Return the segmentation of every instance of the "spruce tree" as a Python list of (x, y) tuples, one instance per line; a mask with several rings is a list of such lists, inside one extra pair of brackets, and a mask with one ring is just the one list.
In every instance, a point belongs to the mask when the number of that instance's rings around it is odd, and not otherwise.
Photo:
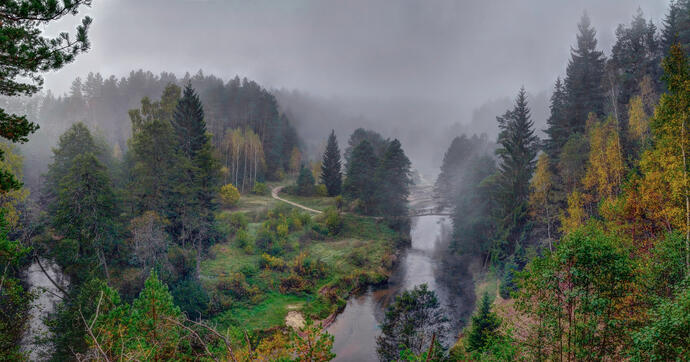
[(476, 314), (472, 316), (472, 321), (469, 332), (467, 336), (467, 351), (474, 351), (483, 352), (492, 338), (498, 335), (498, 329), (502, 323), (499, 318), (492, 310), (491, 312), (492, 303), (489, 297), (488, 293), (484, 293), (477, 312)]
[(409, 186), (412, 182), (410, 175), (410, 168), (411, 164), (404, 152), (399, 141), (395, 138), (387, 148), (384, 154), (377, 171), (376, 183), (379, 189), (376, 195), (378, 200), (377, 205), (380, 214), (391, 216), (402, 216), (407, 215), (407, 199), (409, 195)]
[(329, 137), (325, 153), (324, 152), (321, 168), (321, 174), (320, 178), (322, 183), (326, 186), (327, 190), (329, 196), (338, 196), (341, 192), (342, 187), (341, 156), (336, 137), (333, 129)]
[(667, 14), (663, 22), (663, 27), (661, 31), (661, 41), (664, 53), (669, 55), (672, 45), (679, 43), (688, 55), (690, 51), (690, 0), (679, 0), (677, 1), (672, 1)]
[(130, 118), (132, 122), (132, 137), (129, 142), (131, 161), (129, 192), (134, 214), (139, 214), (149, 211), (154, 211), (168, 219), (174, 217), (171, 203), (175, 197), (173, 191), (178, 179), (178, 170), (180, 153), (177, 146), (177, 138), (171, 123), (172, 119), (172, 114), (180, 97), (180, 87), (170, 84), (165, 90), (160, 102), (151, 103), (147, 98), (143, 98), (141, 109), (130, 110)]
[(375, 179), (377, 169), (379, 161), (374, 152), (374, 150), (368, 141), (364, 140), (353, 149), (351, 157), (347, 164), (346, 178), (343, 185), (345, 197), (351, 200), (359, 200), (360, 204), (359, 206), (362, 211), (367, 214), (375, 211), (375, 198), (378, 188)]
[(190, 159), (194, 158), (208, 141), (206, 133), (206, 125), (204, 121), (204, 114), (203, 107), (198, 96), (190, 84), (187, 84), (184, 89), (182, 98), (178, 102), (173, 115), (172, 124), (177, 136), (180, 149), (184, 156)]
[(116, 220), (119, 213), (116, 199), (107, 170), (92, 152), (75, 156), (69, 171), (60, 181), (58, 194), (55, 202), (49, 205), (52, 226), (61, 237), (59, 244), (55, 249), (56, 259), (64, 270), (70, 277), (72, 284), (78, 284), (94, 274), (109, 277), (108, 265), (113, 263), (113, 256), (125, 257), (115, 252)]
[(566, 109), (568, 100), (564, 85), (560, 78), (557, 78), (554, 87), (554, 91), (550, 100), (550, 115), (547, 121), (548, 128), (545, 131), (548, 137), (545, 143), (545, 152), (553, 159), (557, 159), (563, 147), (567, 141), (570, 135), (570, 131), (568, 121), (566, 117)]
[(500, 208), (501, 233), (498, 242), (509, 244), (503, 246), (501, 252), (510, 253), (525, 237), (525, 228), (528, 222), (528, 202), (530, 190), (530, 179), (535, 168), (539, 142), (538, 137), (534, 134), (533, 123), (530, 117), (530, 111), (528, 107), (525, 89), (521, 88), (516, 99), (514, 108), (506, 113), (501, 117), (497, 117), (501, 131), (498, 138), (499, 147), (496, 152), (500, 161), (497, 184), (498, 188), (497, 197)]
[(176, 212), (173, 221), (176, 225), (172, 231), (182, 243), (193, 242), (200, 254), (200, 247), (212, 233), (213, 211), (218, 207), (215, 199), (218, 189), (220, 178), (220, 165), (213, 155), (209, 136), (206, 132), (206, 126), (202, 105), (195, 91), (187, 84), (173, 114), (172, 125), (176, 134), (181, 155), (177, 160), (177, 180), (174, 188), (175, 198), (173, 208)]
[(597, 49), (596, 31), (591, 25), (588, 15), (584, 13), (578, 26), (579, 31), (576, 48), (571, 50), (571, 59), (566, 69), (565, 87), (568, 100), (566, 110), (568, 133), (585, 133), (585, 123), (590, 112), (594, 112), (598, 116), (602, 116), (605, 110), (604, 106), (606, 101), (606, 91), (604, 87), (605, 71), (605, 59), (603, 53)]
[[(77, 28), (75, 38), (70, 38), (66, 32), (54, 38), (44, 37), (42, 32), (46, 25), (59, 20), (67, 15), (76, 15), (81, 7), (90, 5), (90, 0), (55, 1), (43, 0), (30, 1), (14, 0), (3, 1), (0, 11), (2, 22), (0, 29), (0, 51), (3, 55), (0, 59), (0, 95), (12, 97), (22, 95), (29, 96), (38, 92), (43, 84), (43, 79), (40, 73), (58, 69), (73, 61), (78, 54), (87, 51), (90, 46), (88, 31), (92, 19), (87, 16)], [(38, 130), (38, 125), (29, 121), (24, 115), (10, 114), (0, 107), (0, 136), (10, 141), (23, 143), (28, 141), (28, 136)], [(21, 188), (21, 183), (8, 171), (0, 170), (0, 192)], [(0, 151), (0, 160), (4, 157)]]
[(311, 171), (302, 164), (300, 171), (297, 181), (297, 194), (303, 196), (312, 196), (314, 193), (315, 181)]

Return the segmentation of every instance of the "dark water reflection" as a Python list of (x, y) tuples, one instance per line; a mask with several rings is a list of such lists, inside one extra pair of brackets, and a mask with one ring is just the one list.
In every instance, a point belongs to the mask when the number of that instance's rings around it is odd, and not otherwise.
[(449, 317), (452, 321), (450, 331), (444, 339), (447, 344), (452, 344), (468, 311), (473, 307), (473, 294), (471, 286), (471, 280), (463, 270), (455, 265), (458, 261), (449, 257), (448, 242), (450, 231), (450, 222), (447, 218), (439, 216), (423, 216), (412, 219), (411, 246), (404, 253), (386, 287), (382, 289), (370, 290), (365, 294), (350, 298), (345, 309), (327, 330), (335, 337), (333, 351), (337, 354), (336, 361), (376, 361), (376, 338), (380, 332), (380, 324), (383, 320), (385, 309), (396, 295), (417, 285), (425, 283), (435, 292)]

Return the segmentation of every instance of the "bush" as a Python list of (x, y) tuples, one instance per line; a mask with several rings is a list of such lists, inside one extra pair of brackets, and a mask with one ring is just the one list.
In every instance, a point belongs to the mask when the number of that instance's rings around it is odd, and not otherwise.
[(227, 211), (222, 211), (216, 216), (216, 220), (215, 227), (217, 231), (218, 231), (226, 237), (229, 237), (236, 234), (239, 230), (246, 230), (248, 224), (248, 220), (245, 214), (241, 212), (236, 212), (232, 213)]
[(265, 183), (261, 182), (255, 182), (253, 187), (252, 189), (252, 193), (258, 195), (265, 196), (269, 194), (269, 189), (267, 185)]
[(293, 263), (293, 272), (300, 276), (307, 278), (313, 283), (313, 282), (326, 276), (326, 265), (322, 262), (309, 257), (307, 253), (301, 252), (295, 259)]
[(328, 208), (325, 213), (325, 222), (329, 235), (333, 236), (337, 235), (343, 230), (344, 224), (343, 220), (340, 214), (333, 208)]
[(254, 243), (252, 239), (251, 236), (246, 230), (242, 229), (237, 233), (235, 238), (237, 243), (237, 246), (242, 249), (247, 253), (253, 253)]
[(367, 259), (363, 252), (359, 249), (355, 249), (349, 254), (348, 258), (349, 262), (358, 267), (360, 267), (364, 266), (367, 261)]
[(326, 197), (328, 196), (328, 193), (326, 185), (322, 184), (319, 184), (315, 186), (315, 192), (317, 196)]
[(325, 236), (327, 236), (329, 232), (327, 227), (325, 225), (318, 223), (314, 223), (312, 226), (310, 235), (313, 240), (321, 240), (325, 239)]
[(235, 273), (228, 276), (221, 276), (216, 284), (216, 289), (231, 295), (233, 298), (242, 300), (251, 298), (259, 292), (258, 288), (255, 286), (250, 286), (246, 281), (245, 275), (241, 273)]
[(234, 185), (230, 184), (225, 184), (227, 185), (222, 186), (220, 192), (220, 199), (223, 205), (227, 207), (231, 207), (237, 204), (240, 199), (240, 194), (238, 190)]
[(303, 278), (298, 275), (294, 274), (290, 274), (290, 275), (282, 279), (281, 278), (279, 288), (282, 294), (291, 293), (299, 293), (303, 292), (308, 291), (309, 287), (309, 283), (306, 282)]
[(286, 262), (280, 257), (275, 257), (265, 253), (263, 253), (260, 262), (260, 267), (264, 269), (268, 269), (280, 271), (284, 271), (287, 266)]
[(208, 306), (210, 300), (205, 290), (201, 285), (198, 280), (186, 279), (176, 285), (171, 292), (174, 301), (177, 306), (190, 317), (197, 317), (206, 313)]
[(310, 196), (314, 194), (315, 185), (315, 181), (313, 176), (310, 170), (302, 166), (299, 176), (297, 180), (296, 189), (298, 195), (303, 196)]

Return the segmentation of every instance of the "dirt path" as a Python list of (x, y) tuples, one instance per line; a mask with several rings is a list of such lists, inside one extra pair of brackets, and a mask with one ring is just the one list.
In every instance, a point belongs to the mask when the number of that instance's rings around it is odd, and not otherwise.
[(278, 186), (280, 187), (273, 188), (271, 191), (271, 195), (274, 199), (287, 203), (291, 205), (302, 209), (313, 213), (320, 214), (322, 213), (322, 211), (316, 210), (297, 203), (284, 199), (278, 196), (278, 195), (284, 186)]

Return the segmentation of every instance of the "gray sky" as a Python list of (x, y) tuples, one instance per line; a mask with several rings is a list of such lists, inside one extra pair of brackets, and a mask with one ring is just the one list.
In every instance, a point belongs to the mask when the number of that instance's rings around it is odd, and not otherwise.
[[(515, 94), (521, 84), (534, 93), (550, 88), (556, 77), (563, 74), (569, 55), (569, 46), (575, 42), (576, 24), (583, 11), (587, 10), (598, 33), (601, 48), (609, 52), (617, 23), (628, 23), (638, 7), (658, 25), (666, 12), (668, 0), (494, 0), (461, 1), (429, 0), (316, 0), (312, 1), (212, 0), (94, 0), (93, 8), (84, 11), (94, 18), (91, 35), (93, 49), (59, 72), (46, 75), (46, 87), (61, 93), (66, 91), (71, 80), (90, 71), (121, 76), (133, 69), (195, 73), (198, 69), (226, 78), (239, 74), (250, 78), (269, 88), (299, 89), (318, 96), (361, 97), (372, 99), (407, 98), (448, 102), (467, 113), (487, 100)], [(64, 22), (48, 29), (54, 31), (71, 24)]]

